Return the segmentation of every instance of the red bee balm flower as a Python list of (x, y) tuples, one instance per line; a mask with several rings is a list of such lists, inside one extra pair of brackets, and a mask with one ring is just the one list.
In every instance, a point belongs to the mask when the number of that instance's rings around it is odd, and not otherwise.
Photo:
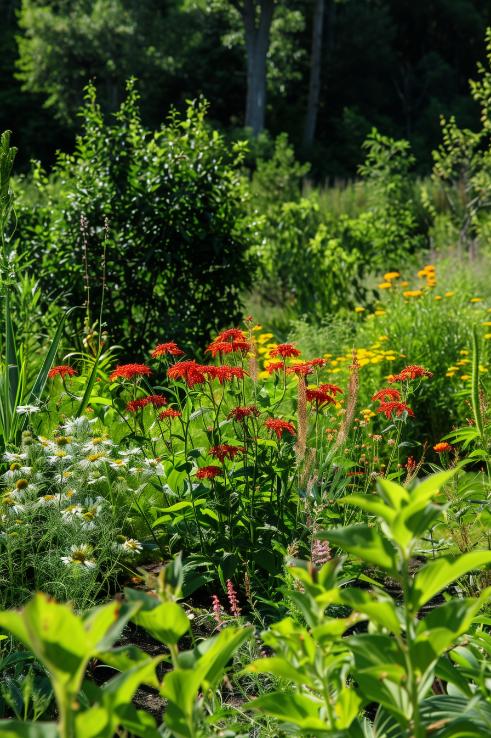
[(292, 373), (298, 376), (302, 376), (304, 377), (314, 372), (313, 366), (308, 362), (303, 363), (294, 364), (287, 368), (287, 372)]
[(229, 413), (228, 418), (232, 418), (239, 422), (243, 422), (245, 418), (250, 417), (257, 417), (260, 413), (257, 407), (253, 405), (249, 406), (239, 406), (235, 408)]
[(271, 418), (265, 421), (265, 426), (270, 430), (275, 432), (279, 441), (280, 440), (284, 431), (289, 433), (295, 437), (296, 433), (293, 423), (279, 419)]
[(176, 418), (181, 416), (181, 412), (172, 408), (169, 408), (159, 413), (159, 418), (160, 420)]
[(319, 389), (306, 389), (306, 398), (308, 402), (316, 402), (317, 405), (320, 406), (327, 403), (335, 403), (336, 401), (334, 397), (323, 391)]
[(382, 402), (386, 400), (399, 401), (401, 396), (399, 390), (392, 388), (383, 388), (376, 392), (372, 397), (372, 401), (380, 401)]
[(231, 381), (235, 378), (239, 379), (243, 379), (247, 374), (243, 368), (223, 364), (219, 366), (208, 366), (200, 367), (210, 380), (218, 379), (221, 385), (222, 384), (227, 381)]
[(326, 383), (319, 385), (319, 390), (334, 395), (334, 396), (338, 394), (343, 394), (343, 390), (338, 386), (334, 384)]
[(156, 408), (161, 407), (166, 404), (167, 401), (165, 397), (161, 395), (148, 395), (148, 396), (128, 402), (126, 407), (129, 412), (134, 412), (145, 407), (150, 404)]
[(279, 362), (274, 362), (270, 363), (267, 367), (267, 370), (270, 375), (275, 372), (277, 371), (281, 371), (285, 369), (285, 365), (283, 361), (277, 361)]
[(194, 359), (177, 363), (167, 369), (167, 375), (169, 379), (178, 380), (182, 380), (191, 388), (198, 384), (203, 384), (206, 380), (204, 371), (205, 367), (201, 366)]
[(452, 445), (447, 442), (440, 442), (433, 446), (433, 450), (439, 454), (450, 451), (453, 449)]
[(231, 340), (234, 341), (246, 341), (246, 336), (244, 331), (240, 329), (234, 328), (223, 330), (217, 337), (214, 342), (223, 342)]
[(168, 342), (166, 343), (158, 344), (155, 348), (151, 353), (151, 358), (157, 358), (166, 355), (176, 356), (180, 356), (184, 354), (184, 351), (179, 348), (175, 342)]
[(113, 381), (118, 378), (129, 380), (133, 379), (134, 377), (149, 376), (153, 373), (150, 368), (143, 364), (130, 363), (132, 364), (129, 364), (117, 366), (109, 376), (110, 381)]
[(276, 357), (280, 356), (284, 358), (289, 357), (296, 357), (300, 356), (301, 352), (297, 349), (290, 343), (286, 343), (277, 345), (270, 353), (270, 357)]
[(229, 341), (225, 341), (216, 339), (207, 347), (206, 351), (211, 353), (214, 358), (219, 353), (226, 354), (239, 351), (244, 352), (244, 353), (250, 350), (251, 346), (249, 342), (244, 339), (240, 339)]
[(381, 402), (377, 410), (378, 413), (384, 413), (388, 419), (393, 417), (394, 413), (398, 416), (402, 415), (403, 412), (407, 412), (408, 415), (414, 417), (414, 413), (412, 409), (407, 405), (402, 402), (393, 401), (389, 402)]
[(63, 379), (66, 376), (70, 377), (78, 374), (75, 369), (68, 365), (59, 365), (51, 368), (48, 373), (48, 378), (52, 379), (60, 375)]
[(423, 377), (427, 377), (431, 378), (433, 376), (432, 372), (431, 372), (423, 367), (416, 365), (410, 365), (402, 369), (400, 373), (391, 377), (389, 381), (392, 382), (401, 382)]
[(237, 454), (242, 452), (245, 450), (244, 447), (235, 446), (226, 444), (219, 444), (209, 449), (209, 455), (219, 459), (219, 461), (223, 463), (226, 458), (233, 459)]
[(212, 479), (223, 474), (222, 469), (217, 466), (211, 465), (199, 468), (196, 473), (196, 477), (199, 479)]

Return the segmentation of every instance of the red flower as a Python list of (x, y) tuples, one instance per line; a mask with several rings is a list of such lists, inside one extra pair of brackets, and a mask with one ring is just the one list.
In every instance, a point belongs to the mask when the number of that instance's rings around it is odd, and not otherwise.
[(327, 363), (326, 359), (320, 358), (315, 358), (308, 361), (309, 364), (314, 367), (323, 367)]
[(297, 376), (301, 376), (305, 377), (313, 372), (313, 366), (308, 362), (291, 365), (287, 370), (288, 373), (293, 373), (297, 375)]
[(244, 331), (240, 329), (234, 328), (223, 330), (217, 337), (214, 342), (219, 342), (231, 340), (236, 341), (246, 341), (246, 336)]
[(183, 355), (184, 351), (179, 348), (175, 342), (168, 342), (157, 345), (151, 353), (152, 358), (157, 358), (164, 355), (179, 356)]
[(168, 408), (160, 413), (159, 416), (159, 420), (163, 420), (167, 418), (171, 419), (174, 418), (179, 417), (181, 416), (181, 412), (172, 408)]
[(395, 412), (399, 417), (403, 412), (407, 412), (408, 415), (414, 417), (414, 411), (403, 402), (392, 401), (390, 402), (381, 402), (377, 410), (378, 413), (384, 413), (389, 420)]
[(326, 383), (319, 385), (319, 389), (323, 392), (329, 393), (333, 395), (342, 394), (343, 394), (343, 390), (338, 386), (334, 384)]
[(289, 433), (295, 437), (296, 433), (293, 423), (279, 419), (270, 418), (265, 421), (265, 426), (270, 430), (275, 432), (279, 441), (280, 440), (284, 431)]
[(226, 444), (221, 444), (214, 446), (209, 449), (209, 455), (213, 456), (214, 458), (218, 458), (221, 463), (227, 458), (232, 459), (239, 453), (245, 451), (244, 447), (235, 446)]
[(376, 392), (372, 397), (372, 401), (383, 401), (387, 400), (398, 401), (400, 400), (400, 393), (398, 389), (392, 388), (383, 388)]
[(440, 442), (433, 446), (433, 450), (438, 453), (440, 454), (452, 450), (452, 445), (447, 442)]
[(191, 388), (198, 384), (205, 383), (206, 379), (203, 366), (198, 364), (194, 359), (177, 363), (167, 369), (167, 375), (169, 379), (178, 380), (182, 380)]
[(280, 361), (276, 362), (272, 362), (267, 366), (267, 370), (270, 375), (274, 372), (284, 370), (285, 366), (284, 362)]
[(250, 350), (251, 347), (249, 342), (241, 339), (229, 341), (218, 341), (218, 339), (210, 344), (206, 350), (206, 351), (211, 353), (214, 358), (217, 353), (230, 353), (238, 351), (246, 352)]
[(109, 376), (110, 381), (113, 381), (118, 378), (122, 378), (128, 380), (130, 380), (135, 377), (146, 376), (150, 376), (152, 373), (151, 369), (144, 364), (131, 363), (129, 364), (117, 366)]
[(63, 378), (66, 376), (74, 376), (78, 374), (77, 371), (68, 365), (58, 365), (50, 369), (48, 373), (48, 378), (52, 379), (57, 376), (61, 376)]
[(270, 353), (270, 357), (275, 357), (280, 356), (284, 358), (289, 357), (296, 357), (300, 356), (301, 352), (297, 349), (290, 343), (284, 343), (276, 346)]
[(150, 404), (156, 408), (161, 407), (166, 404), (167, 401), (165, 397), (161, 395), (149, 395), (142, 398), (128, 402), (126, 408), (129, 412), (135, 412), (140, 409), (141, 409)]
[(334, 397), (325, 392), (320, 389), (310, 389), (306, 388), (306, 397), (307, 401), (312, 402), (316, 402), (318, 407), (326, 403), (335, 403), (336, 401)]
[(223, 474), (222, 470), (220, 467), (213, 465), (203, 467), (199, 468), (196, 473), (196, 477), (199, 479), (212, 479)]
[(242, 422), (245, 418), (254, 416), (257, 417), (260, 413), (257, 407), (253, 405), (249, 406), (239, 406), (235, 408), (229, 413), (228, 418), (232, 418), (238, 422)]
[(431, 378), (433, 376), (432, 372), (431, 372), (423, 367), (416, 365), (409, 365), (402, 370), (399, 374), (393, 376), (388, 380), (391, 382), (399, 382), (411, 380), (422, 377), (427, 377)]
[(243, 379), (247, 374), (243, 368), (227, 365), (221, 365), (219, 366), (205, 366), (201, 368), (208, 377), (210, 379), (218, 379), (221, 385), (222, 384), (227, 381), (232, 381), (234, 377), (238, 379)]

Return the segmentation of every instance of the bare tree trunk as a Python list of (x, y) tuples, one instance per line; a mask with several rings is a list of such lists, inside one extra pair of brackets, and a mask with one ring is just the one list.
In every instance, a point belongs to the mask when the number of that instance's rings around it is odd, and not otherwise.
[(265, 122), (266, 100), (266, 66), (270, 40), (270, 30), (273, 17), (275, 0), (243, 0), (242, 15), (244, 24), (247, 59), (247, 90), (245, 120), (245, 126), (251, 128), (254, 136), (264, 129)]
[(315, 5), (313, 19), (309, 85), (307, 106), (303, 136), (303, 144), (306, 148), (311, 146), (314, 142), (319, 104), (321, 81), (321, 63), (323, 39), (323, 28), (324, 22), (325, 0), (315, 0)]

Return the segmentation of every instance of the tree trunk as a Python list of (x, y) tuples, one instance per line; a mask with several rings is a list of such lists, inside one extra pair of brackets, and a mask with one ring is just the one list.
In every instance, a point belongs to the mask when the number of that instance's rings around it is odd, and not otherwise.
[(275, 0), (244, 0), (242, 14), (244, 24), (247, 59), (247, 90), (245, 120), (245, 126), (251, 128), (254, 136), (258, 135), (265, 125), (266, 97), (266, 66), (270, 40), (270, 30), (273, 17)]
[(323, 38), (323, 28), (324, 22), (325, 0), (315, 0), (315, 5), (313, 19), (309, 85), (307, 107), (303, 137), (303, 145), (307, 148), (311, 146), (314, 142), (319, 104), (321, 80), (321, 65)]

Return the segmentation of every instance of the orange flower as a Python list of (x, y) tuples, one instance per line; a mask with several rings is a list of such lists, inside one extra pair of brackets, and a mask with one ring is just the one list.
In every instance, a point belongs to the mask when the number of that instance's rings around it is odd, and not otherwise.
[(77, 375), (77, 371), (68, 365), (60, 365), (53, 367), (49, 370), (48, 374), (48, 378), (52, 379), (57, 376), (61, 376), (63, 378), (66, 376), (70, 377)]
[(285, 344), (280, 344), (270, 351), (270, 357), (276, 357), (280, 356), (284, 358), (289, 357), (296, 357), (300, 356), (301, 352), (297, 349), (290, 343), (283, 343)]
[(452, 450), (452, 445), (447, 442), (439, 442), (432, 447), (435, 452), (440, 454)]
[(294, 436), (296, 435), (295, 427), (294, 427), (293, 423), (279, 419), (270, 418), (265, 421), (265, 426), (270, 430), (274, 432), (280, 441), (283, 433), (283, 432), (287, 432)]
[(412, 409), (407, 405), (402, 402), (393, 401), (389, 402), (381, 402), (377, 409), (377, 413), (384, 413), (388, 419), (393, 417), (394, 413), (398, 416), (402, 415), (403, 412), (407, 412), (408, 415), (414, 417), (414, 413)]
[(136, 377), (144, 376), (148, 376), (152, 374), (152, 372), (150, 368), (143, 364), (133, 363), (117, 366), (109, 376), (110, 381), (113, 381), (118, 378), (122, 378), (128, 380), (130, 380)]

